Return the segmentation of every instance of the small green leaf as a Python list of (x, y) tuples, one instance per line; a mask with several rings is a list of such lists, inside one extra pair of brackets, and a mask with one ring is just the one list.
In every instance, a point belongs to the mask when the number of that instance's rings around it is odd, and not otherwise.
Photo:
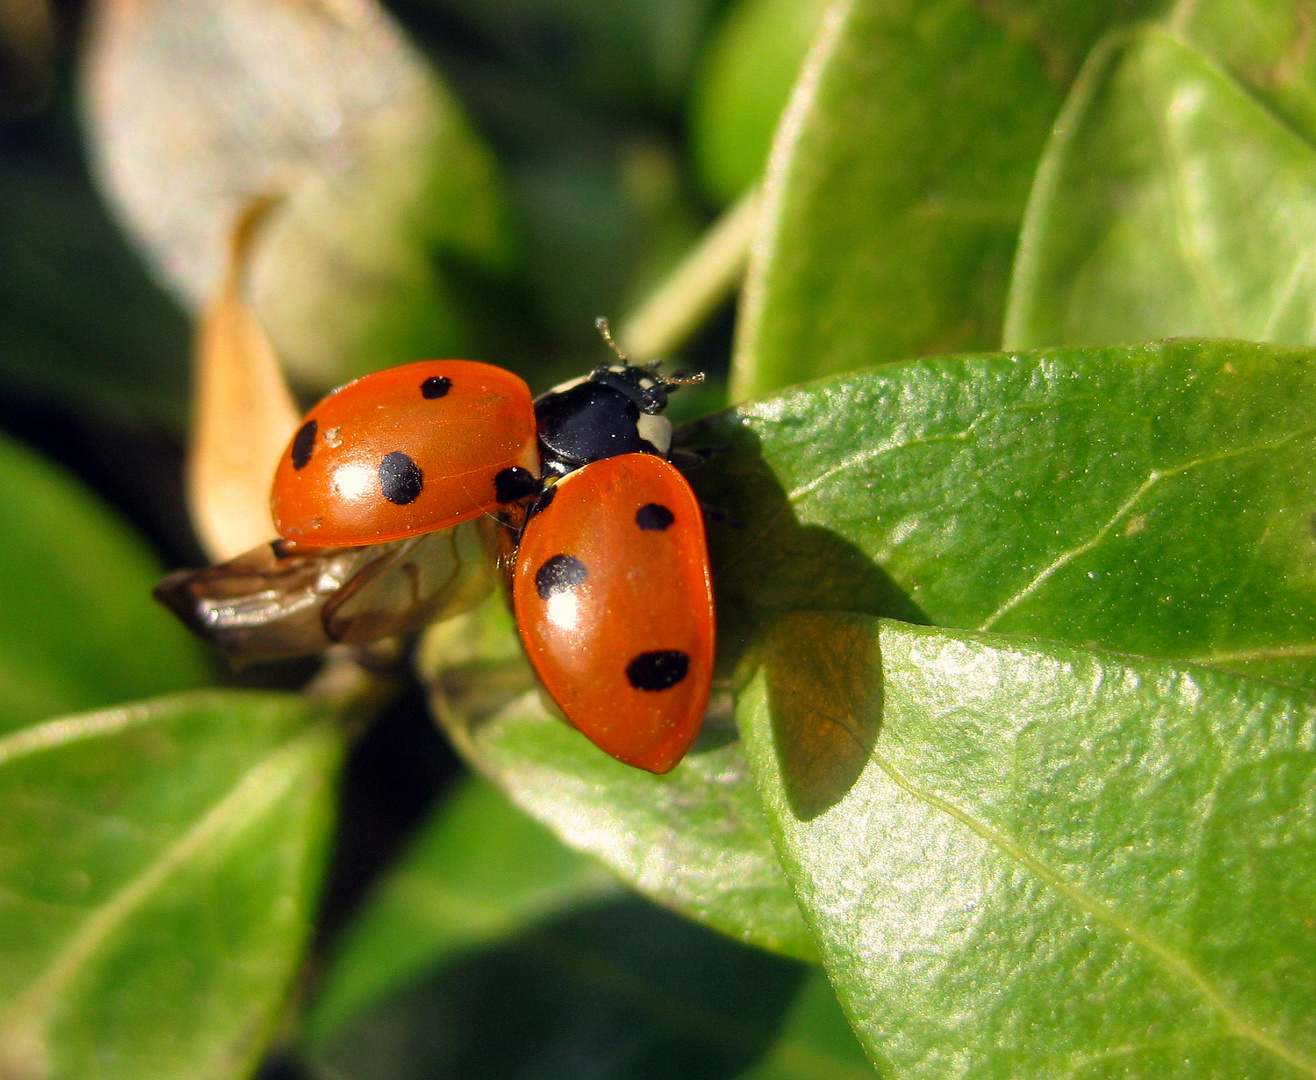
[(161, 276), (194, 307), (215, 290), (232, 226), (255, 198), (281, 197), (254, 257), (250, 279), (254, 305), (282, 357), (298, 374), (321, 385), (426, 355), (460, 355), (478, 338), (465, 304), (474, 290), (506, 273), (511, 261), (510, 232), (491, 157), (470, 128), (456, 101), (373, 0), (347, 4), (204, 3), (183, 13), (167, 2), (114, 0), (102, 5), (88, 60), (91, 127), (98, 170), (119, 216), (143, 244)]
[(352, 925), (329, 968), (306, 1023), (305, 1043), (314, 1054), (337, 1040), (363, 1009), (457, 954), (505, 940), (571, 907), (607, 896), (616, 889), (614, 878), (597, 865), (562, 846), (539, 826), (509, 804), (502, 791), (480, 780), (468, 781), (431, 819)]
[(546, 709), (512, 631), (505, 601), (497, 596), (477, 611), (434, 628), (424, 645), (419, 665), (430, 682), (435, 709), (455, 743), (479, 770), (497, 782), (520, 808), (549, 827), (567, 845), (595, 856), (639, 892), (739, 939), (792, 956), (810, 958), (815, 955), (768, 840), (762, 814), (726, 712), (710, 717), (692, 753), (672, 772), (660, 778), (614, 761)]
[(1040, 167), (1023, 233), (1006, 322), (1005, 341), (1011, 347), (1143, 340), (1173, 335), (1223, 336), (1298, 344), (1316, 343), (1316, 324), (1309, 299), (1316, 282), (1309, 254), (1316, 240), (1316, 156), (1311, 143), (1263, 105), (1247, 89), (1186, 44), (1156, 29), (1097, 53), (1077, 85)]
[[(906, 626), (840, 613), (797, 613), (778, 622), (738, 708), (742, 730), (782, 857), (846, 1012), (884, 1076), (941, 1080), (1052, 1075), (1279, 1078), (1316, 1075), (1316, 959), (1310, 913), (1316, 906), (1316, 820), (1309, 797), (1316, 781), (1316, 701), (1307, 693), (1202, 668), (1082, 650), (1058, 644)], [(847, 785), (802, 802), (800, 784), (817, 775), (795, 749), (800, 729), (836, 730), (856, 748)], [(841, 691), (830, 675), (846, 672)]]
[(1316, 424), (1316, 353), (1232, 342), (1176, 341), (1161, 344), (916, 361), (814, 383), (709, 419), (686, 430), (686, 441), (720, 450), (690, 475), (703, 501), (723, 514), (710, 525), (722, 655), (727, 663), (777, 612), (802, 609), (858, 611), (941, 625), (1031, 634), (1150, 655), (1206, 662), (1304, 682), (1316, 681)]
[(149, 595), (162, 572), (140, 540), (72, 478), (13, 441), (0, 436), (0, 615), (0, 733), (39, 718), (205, 683), (209, 675), (197, 644)]
[(246, 1075), (270, 1039), (307, 934), (322, 871), (333, 800), (332, 780), (344, 745), (338, 724), (301, 696), (209, 691), (48, 721), (0, 737), (0, 985), (0, 1076), (13, 1077), (191, 1080)]
[(742, 0), (730, 8), (707, 50), (693, 102), (691, 126), (696, 160), (706, 190), (724, 203), (729, 203), (761, 179), (772, 138), (809, 45), (817, 32), (829, 0)]
[(577, 1080), (586, 1075), (720, 1080), (740, 1075), (772, 1050), (808, 969), (804, 965), (738, 944), (635, 898), (581, 907), (491, 948), (451, 960), (429, 976), (382, 1002), (316, 1062), (322, 1073), (346, 1080), (466, 1080), (473, 1077), (536, 1077), (542, 1080)]

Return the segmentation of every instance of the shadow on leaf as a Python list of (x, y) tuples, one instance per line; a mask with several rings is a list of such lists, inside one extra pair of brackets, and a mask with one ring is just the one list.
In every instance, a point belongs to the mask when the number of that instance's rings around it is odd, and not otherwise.
[(870, 630), (845, 617), (846, 613), (886, 617), (927, 625), (930, 620), (884, 570), (856, 545), (822, 525), (799, 522), (790, 498), (761, 456), (758, 437), (743, 426), (733, 412), (725, 412), (688, 426), (680, 432), (683, 445), (719, 447), (690, 477), (702, 501), (719, 512), (708, 526), (719, 619), (718, 666), (724, 673), (735, 669), (744, 653), (766, 637), (769, 643), (766, 660), (777, 744), (786, 794), (797, 817), (808, 821), (836, 803), (856, 781), (872, 749), (880, 722), (882, 699), (881, 666)]
[(784, 790), (794, 816), (809, 821), (839, 802), (859, 778), (877, 741), (883, 710), (883, 686), (880, 647), (869, 623), (834, 612), (798, 612), (784, 616), (772, 630), (764, 656), (768, 701)]
[(683, 446), (716, 447), (702, 464), (689, 471), (689, 478), (703, 504), (717, 512), (707, 526), (719, 622), (719, 670), (733, 671), (744, 651), (782, 614), (793, 611), (836, 611), (858, 613), (927, 625), (930, 620), (888, 574), (859, 547), (824, 526), (799, 522), (791, 501), (761, 455), (758, 436), (743, 426), (734, 412), (722, 412), (680, 429), (679, 440)]

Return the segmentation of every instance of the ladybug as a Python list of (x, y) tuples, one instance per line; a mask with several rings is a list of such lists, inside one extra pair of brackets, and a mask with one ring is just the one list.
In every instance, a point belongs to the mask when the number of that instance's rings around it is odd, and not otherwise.
[(158, 585), (155, 595), (212, 643), (239, 660), (307, 655), (339, 642), (363, 643), (404, 632), (471, 605), (483, 589), (480, 552), (501, 528), (503, 561), (518, 630), (535, 672), (568, 721), (604, 751), (625, 763), (656, 773), (666, 773), (682, 759), (699, 730), (709, 697), (714, 653), (714, 607), (702, 510), (684, 475), (671, 461), (672, 426), (663, 414), (671, 390), (698, 378), (660, 375), (656, 365), (630, 365), (619, 352), (618, 360), (534, 399), (520, 377), (491, 365), (465, 360), (428, 360), (369, 374), (333, 392), (310, 411), (276, 466), (270, 508), (280, 539), (208, 570), (177, 572)]

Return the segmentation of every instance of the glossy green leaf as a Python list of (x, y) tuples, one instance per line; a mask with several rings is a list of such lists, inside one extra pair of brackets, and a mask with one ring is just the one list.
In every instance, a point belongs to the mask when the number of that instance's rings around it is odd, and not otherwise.
[(75, 480), (17, 443), (0, 436), (0, 656), (0, 733), (39, 718), (202, 684), (209, 676), (201, 650), (181, 626), (151, 599), (150, 589), (163, 573), (140, 540)]
[(495, 944), (584, 902), (601, 899), (616, 890), (615, 879), (595, 863), (572, 852), (509, 803), (500, 790), (481, 780), (470, 780), (434, 814), (354, 922), (330, 964), (306, 1022), (305, 1044), (318, 1051), (338, 1040), (362, 1010), (462, 952)]
[(1309, 253), (1316, 241), (1316, 152), (1309, 141), (1205, 56), (1160, 30), (1148, 30), (1096, 55), (1077, 85), (1041, 165), (1022, 238), (1006, 322), (1006, 344), (1019, 347), (1143, 340), (1172, 335), (1224, 336), (1299, 344), (1316, 342), (1310, 297), (1316, 285)]
[(344, 5), (272, 5), (255, 0), (226, 3), (110, 0), (102, 5), (90, 53), (88, 82), (93, 142), (101, 178), (121, 219), (145, 247), (160, 275), (194, 307), (216, 289), (229, 235), (240, 213), (257, 197), (282, 197), (251, 266), (253, 303), (282, 356), (298, 373), (321, 384), (425, 355), (461, 354), (476, 337), (465, 303), (486, 282), (507, 272), (511, 249), (505, 211), (490, 157), (468, 126), (456, 102), (373, 0)]
[(1280, 1078), (1316, 1074), (1316, 958), (1309, 915), (1316, 903), (1316, 819), (1310, 799), (1316, 777), (1316, 701), (1311, 694), (1211, 670), (1009, 637), (919, 628), (837, 613), (797, 613), (777, 624), (741, 703), (739, 718), (780, 850), (843, 1006), (884, 1076), (944, 1080), (1032, 1075)]
[(729, 203), (761, 179), (771, 141), (809, 46), (817, 32), (829, 0), (741, 0), (729, 10), (707, 50), (692, 107), (691, 123), (694, 154), (705, 189), (722, 202)]
[(1316, 354), (1306, 350), (1225, 342), (1174, 341), (1154, 345), (992, 355), (909, 362), (811, 384), (696, 424), (685, 436), (695, 444), (727, 448), (690, 474), (705, 504), (722, 510), (725, 520), (710, 524), (722, 654), (727, 661), (774, 613), (798, 609), (858, 611), (947, 626), (1024, 633), (1150, 655), (1205, 662), (1308, 683), (1316, 681), (1316, 443)]
[(473, 765), (503, 787), (518, 806), (554, 831), (568, 845), (596, 857), (641, 893), (737, 938), (792, 956), (809, 958), (815, 955), (770, 845), (761, 811), (723, 703), (720, 716), (711, 715), (695, 748), (675, 771), (660, 777), (614, 762), (546, 709), (514, 635), (504, 599), (496, 596), (479, 611), (436, 627), (428, 637), (419, 663), (430, 683), (435, 709), (449, 734)]
[(709, 526), (720, 630), (717, 705), (693, 754), (667, 777), (657, 778), (615, 764), (543, 709), (499, 598), (474, 618), (434, 629), (421, 661), (449, 730), (473, 762), (569, 844), (593, 853), (641, 891), (736, 936), (798, 956), (810, 949), (771, 853), (724, 707), (737, 657), (780, 613), (797, 609), (855, 611), (945, 625), (1008, 631), (1255, 671), (1301, 682), (1316, 682), (1316, 566), (1311, 518), (1316, 509), (1316, 357), (1310, 351), (1235, 343), (1187, 342), (914, 361), (817, 382), (691, 425), (682, 434), (687, 443), (718, 450), (689, 474), (704, 502), (718, 512)]
[(580, 908), (485, 951), (458, 958), (378, 1005), (356, 1029), (317, 1060), (321, 1073), (345, 1080), (466, 1080), (473, 1077), (537, 1077), (543, 1080), (578, 1080), (583, 1076), (645, 1077), (654, 1080), (717, 1080), (738, 1076), (769, 1054), (789, 1015), (808, 967), (736, 943), (634, 898)]
[(1134, 16), (1153, 4), (1018, 3), (982, 4), (966, 0), (844, 0), (832, 9), (779, 132), (768, 176), (762, 230), (752, 258), (736, 352), (733, 394), (740, 399), (812, 377), (920, 354), (996, 345), (1013, 255), (1035, 166), (1074, 72), (1105, 23)]
[(207, 691), (47, 721), (0, 737), (0, 1032), (0, 1074), (8, 1078), (193, 1080), (244, 1076), (270, 1040), (308, 931), (322, 870), (342, 735), (333, 718), (304, 697)]

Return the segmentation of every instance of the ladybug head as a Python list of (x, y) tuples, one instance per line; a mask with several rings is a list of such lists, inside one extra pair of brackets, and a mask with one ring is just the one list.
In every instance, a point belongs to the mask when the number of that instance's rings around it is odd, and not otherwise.
[(611, 387), (633, 402), (642, 413), (656, 415), (664, 411), (668, 403), (667, 381), (653, 368), (645, 366), (622, 365), (600, 365), (589, 375), (589, 381)]
[(680, 371), (664, 377), (659, 371), (662, 361), (656, 361), (642, 365), (632, 365), (613, 337), (608, 319), (601, 316), (595, 320), (596, 327), (606, 343), (616, 356), (619, 363), (598, 365), (587, 379), (611, 387), (631, 401), (646, 415), (659, 415), (667, 408), (669, 392), (681, 386), (702, 382), (704, 378), (703, 374)]

